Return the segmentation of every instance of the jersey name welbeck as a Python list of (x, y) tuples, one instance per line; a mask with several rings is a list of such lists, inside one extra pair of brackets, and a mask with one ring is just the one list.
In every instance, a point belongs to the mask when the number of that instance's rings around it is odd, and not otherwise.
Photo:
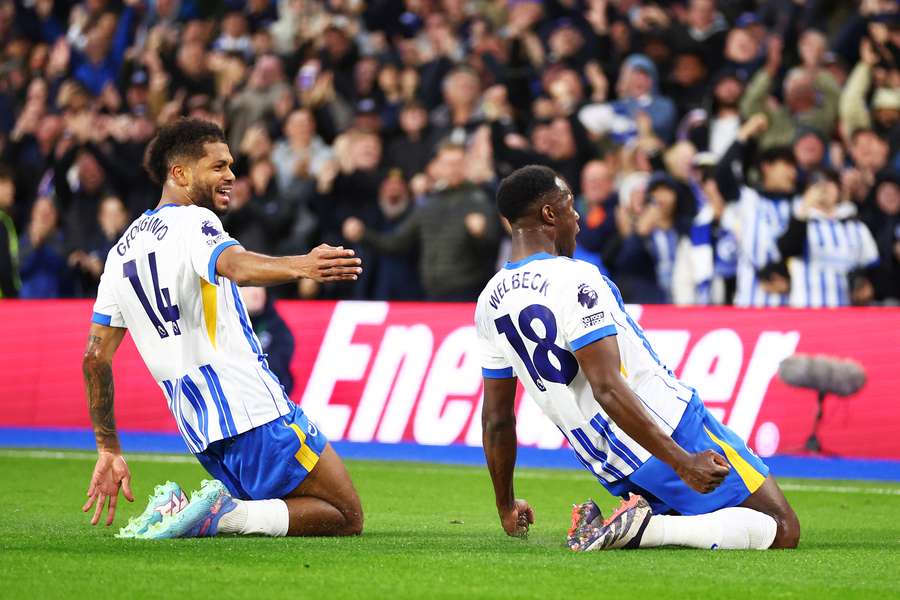
[(499, 303), (504, 297), (508, 293), (512, 290), (523, 288), (528, 288), (546, 296), (550, 284), (550, 280), (545, 280), (542, 273), (533, 273), (529, 271), (524, 271), (520, 273), (514, 272), (510, 277), (505, 277), (497, 283), (495, 288), (490, 297), (491, 306), (496, 309)]
[(552, 422), (563, 432), (579, 459), (605, 485), (625, 477), (646, 461), (650, 454), (616, 425), (600, 406), (573, 353), (608, 336), (615, 336), (621, 360), (620, 371), (627, 384), (639, 398), (647, 411), (663, 430), (670, 434), (677, 426), (695, 391), (680, 382), (661, 362), (640, 328), (628, 314), (617, 288), (591, 264), (540, 253), (517, 263), (509, 264), (490, 281), (480, 296), (476, 310), (476, 323), (484, 377), (492, 378), (518, 377), (528, 393)]
[(193, 452), (202, 452), (211, 442), (234, 436), (289, 413), (291, 404), (267, 363), (236, 284), (216, 273), (216, 261), (223, 250), (238, 243), (229, 236), (214, 213), (202, 207), (167, 205), (155, 211), (147, 211), (133, 223), (108, 254), (94, 309), (93, 321), (103, 325), (128, 328), (143, 359), (162, 391), (188, 448)]

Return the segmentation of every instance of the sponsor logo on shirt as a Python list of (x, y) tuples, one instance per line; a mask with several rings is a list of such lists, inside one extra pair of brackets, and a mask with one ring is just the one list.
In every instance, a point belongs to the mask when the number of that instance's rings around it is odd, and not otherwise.
[(604, 318), (604, 311), (600, 311), (600, 312), (589, 315), (582, 318), (582, 322), (585, 328), (589, 328), (594, 326), (600, 323)]

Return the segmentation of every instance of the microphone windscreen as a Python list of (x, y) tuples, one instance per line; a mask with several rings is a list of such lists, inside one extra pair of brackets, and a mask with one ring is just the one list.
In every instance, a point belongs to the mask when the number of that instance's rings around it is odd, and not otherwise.
[(841, 396), (848, 396), (857, 392), (865, 383), (866, 379), (865, 372), (861, 365), (855, 361), (820, 355), (814, 356), (802, 354), (796, 354), (784, 360), (779, 367), (779, 374), (783, 381), (793, 386), (812, 389)]

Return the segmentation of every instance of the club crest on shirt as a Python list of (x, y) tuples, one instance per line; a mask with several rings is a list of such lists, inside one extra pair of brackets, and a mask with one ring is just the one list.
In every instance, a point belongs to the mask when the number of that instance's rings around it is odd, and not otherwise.
[(202, 233), (208, 236), (215, 237), (221, 235), (221, 232), (208, 220), (203, 221), (201, 229)]
[(589, 285), (583, 283), (578, 286), (578, 302), (586, 308), (592, 308), (598, 303), (598, 295), (596, 291), (592, 289)]

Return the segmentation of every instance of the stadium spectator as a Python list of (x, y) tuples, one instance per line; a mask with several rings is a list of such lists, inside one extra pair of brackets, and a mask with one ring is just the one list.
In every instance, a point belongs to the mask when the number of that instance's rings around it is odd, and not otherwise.
[(226, 100), (226, 114), (229, 127), (229, 142), (232, 147), (239, 147), (244, 139), (244, 134), (251, 125), (261, 122), (273, 112), (277, 103), (287, 94), (291, 93), (291, 86), (286, 82), (281, 60), (273, 55), (264, 55), (257, 58), (245, 87)]
[(26, 217), (30, 212), (31, 204), (38, 195), (41, 181), (48, 169), (52, 168), (54, 161), (54, 149), (64, 130), (63, 120), (60, 116), (48, 113), (45, 105), (28, 101), (20, 114), (3, 150), (3, 159), (6, 164), (13, 166), (15, 173), (15, 183), (21, 202), (14, 219), (19, 228), (24, 227)]
[(130, 221), (129, 215), (123, 202), (119, 197), (112, 195), (107, 195), (100, 202), (97, 215), (98, 231), (82, 248), (78, 248), (69, 254), (68, 263), (78, 277), (78, 283), (80, 284), (79, 295), (90, 297), (95, 296), (106, 258), (108, 253), (123, 233)]
[(792, 214), (786, 230), (777, 241), (778, 252), (786, 267), (790, 282), (790, 306), (808, 308), (846, 306), (852, 304), (867, 304), (873, 299), (874, 291), (872, 286), (873, 270), (878, 261), (878, 250), (869, 230), (856, 216), (857, 210), (851, 201), (841, 201), (840, 178), (832, 170), (814, 173), (804, 193), (802, 202)]
[(687, 4), (687, 8), (682, 19), (673, 26), (673, 37), (674, 45), (679, 48), (696, 48), (697, 55), (707, 68), (713, 69), (722, 62), (726, 35), (729, 30), (729, 26), (723, 14), (718, 11), (714, 0), (690, 0)]
[(739, 212), (736, 204), (727, 202), (720, 192), (713, 173), (713, 156), (708, 154), (706, 164), (699, 160), (698, 165), (702, 171), (700, 178), (698, 194), (701, 198), (700, 208), (691, 226), (689, 235), (681, 240), (676, 256), (676, 262), (673, 273), (673, 301), (678, 304), (723, 305), (732, 304), (736, 288), (737, 248), (736, 233), (739, 228)]
[(266, 359), (268, 366), (276, 375), (286, 394), (290, 395), (294, 386), (290, 365), (295, 349), (295, 339), (289, 328), (275, 308), (273, 300), (265, 287), (246, 286), (239, 289), (249, 315), (254, 332), (259, 340), (262, 353), (266, 355)]
[(762, 26), (760, 19), (756, 14), (747, 12), (740, 15), (736, 20), (733, 28), (728, 31), (726, 38), (724, 52), (725, 66), (734, 70), (741, 79), (747, 81), (759, 68), (763, 64), (765, 56), (764, 52), (766, 31)]
[(478, 74), (468, 68), (457, 68), (446, 76), (442, 81), (443, 103), (431, 112), (430, 119), (441, 138), (449, 138), (454, 144), (465, 144), (469, 137), (483, 120), (478, 110), (481, 93), (481, 86)]
[(711, 91), (703, 103), (709, 107), (694, 109), (686, 114), (679, 127), (679, 138), (687, 138), (700, 151), (708, 151), (718, 158), (724, 155), (734, 141), (741, 122), (738, 104), (744, 89), (744, 82), (733, 69), (723, 69), (715, 75), (710, 86)]
[(760, 139), (760, 145), (764, 148), (788, 145), (793, 142), (798, 127), (805, 127), (815, 131), (826, 138), (830, 138), (836, 124), (840, 90), (829, 72), (822, 70), (814, 71), (804, 66), (797, 66), (788, 71), (782, 84), (783, 102), (779, 103), (773, 97), (774, 83), (782, 64), (783, 43), (776, 38), (771, 38), (768, 45), (766, 63), (752, 78), (741, 101), (741, 114), (746, 118), (758, 113), (765, 113), (771, 125)]
[(18, 296), (20, 286), (18, 258), (19, 246), (17, 229), (12, 216), (16, 197), (16, 189), (13, 174), (7, 167), (0, 165), (0, 298), (14, 298)]
[(871, 207), (864, 219), (872, 232), (878, 246), (880, 258), (878, 265), (873, 269), (872, 276), (874, 299), (879, 303), (896, 305), (900, 304), (900, 173), (893, 171), (882, 174), (873, 190), (869, 200)]
[(795, 160), (798, 170), (798, 174), (801, 181), (805, 181), (806, 175), (825, 167), (828, 159), (826, 141), (820, 134), (813, 130), (799, 130), (792, 146)]
[(415, 100), (404, 105), (399, 114), (399, 125), (401, 132), (389, 143), (386, 153), (387, 166), (401, 169), (404, 177), (408, 180), (418, 174), (423, 172), (433, 156), (436, 142), (429, 126), (428, 115), (423, 105)]
[(576, 237), (578, 244), (574, 258), (593, 263), (602, 271), (607, 272), (601, 258), (607, 244), (613, 239), (616, 223), (615, 217), (618, 198), (615, 189), (614, 169), (604, 160), (592, 160), (587, 163), (582, 170), (580, 183), (581, 193), (575, 200), (575, 205), (580, 217), (580, 230)]
[(500, 85), (491, 90), (490, 104), (486, 105), (486, 114), (491, 123), (491, 152), (499, 174), (507, 173), (528, 164), (540, 164), (551, 167), (558, 172), (577, 189), (582, 167), (590, 158), (594, 151), (584, 127), (575, 113), (567, 116), (557, 115), (553, 111), (533, 123), (529, 139), (519, 134), (511, 120), (512, 110), (507, 91)]
[[(411, 251), (404, 253), (381, 253), (370, 268), (374, 267), (375, 272), (372, 295), (373, 299), (390, 300), (420, 300), (424, 298), (418, 270), (418, 247)], [(378, 203), (381, 218), (376, 228), (379, 233), (388, 234), (397, 230), (411, 215), (414, 209), (410, 193), (401, 171), (391, 170), (382, 182), (379, 190)]]
[(674, 100), (678, 115), (685, 115), (694, 107), (702, 105), (708, 86), (707, 82), (708, 66), (704, 61), (702, 52), (695, 49), (687, 49), (676, 54), (673, 60), (672, 72), (668, 81), (664, 82), (664, 88), (666, 95)]
[(102, 155), (98, 148), (90, 140), (93, 125), (88, 113), (82, 113), (72, 119), (68, 131), (72, 137), (72, 142), (68, 149), (63, 145), (57, 146), (57, 151), (64, 151), (54, 165), (53, 186), (65, 224), (66, 240), (72, 249), (83, 248), (86, 243), (99, 232), (97, 217), (99, 205), (108, 188), (108, 179), (99, 159)]
[(747, 121), (739, 131), (735, 142), (720, 162), (716, 172), (717, 187), (727, 201), (738, 202), (740, 229), (738, 233), (738, 263), (735, 304), (741, 306), (781, 306), (787, 304), (788, 280), (780, 273), (765, 269), (769, 264), (780, 262), (776, 239), (784, 233), (795, 205), (800, 199), (796, 197), (797, 171), (793, 151), (787, 147), (773, 147), (763, 152), (759, 158), (760, 183), (757, 188), (747, 185), (747, 181), (735, 176), (736, 172), (743, 173), (743, 165), (748, 159), (745, 152), (747, 145), (765, 132), (768, 127), (767, 116), (758, 113)]
[(127, 49), (131, 42), (133, 23), (136, 17), (135, 2), (127, 2), (119, 18), (108, 11), (99, 16), (97, 23), (84, 34), (84, 48), (71, 53), (71, 69), (74, 76), (91, 94), (97, 96), (111, 89), (118, 77)]
[(272, 253), (282, 248), (307, 249), (317, 222), (309, 207), (313, 191), (303, 189), (304, 193), (280, 192), (276, 183), (275, 166), (267, 156), (250, 164), (248, 176), (237, 178), (229, 211), (222, 221), (240, 239), (246, 248), (265, 253)]
[(421, 280), (427, 299), (442, 301), (474, 301), (487, 281), (493, 274), (493, 258), (496, 254), (499, 226), (495, 210), (486, 194), (465, 180), (465, 148), (454, 145), (446, 145), (441, 148), (429, 169), (434, 189), (423, 203), (417, 206), (401, 225), (389, 233), (381, 233), (374, 231), (358, 218), (351, 218), (344, 222), (344, 237), (351, 242), (361, 241), (381, 253), (408, 255), (417, 243), (419, 248)]
[(643, 174), (633, 174), (628, 186), (624, 184), (615, 215), (617, 238), (608, 245), (603, 258), (618, 278), (623, 299), (627, 302), (640, 303), (668, 303), (672, 301), (673, 273), (679, 241), (679, 233), (676, 226), (678, 196), (674, 183), (668, 175), (660, 173), (649, 178)]
[(71, 296), (73, 292), (72, 276), (67, 263), (67, 252), (64, 236), (58, 225), (59, 214), (53, 200), (43, 195), (33, 202), (29, 224), (20, 238), (19, 256), (21, 285), (19, 297), (25, 299), (48, 298), (58, 298)]
[(659, 137), (665, 141), (672, 141), (677, 115), (675, 106), (669, 98), (661, 95), (658, 89), (659, 81), (657, 67), (646, 55), (635, 54), (628, 57), (624, 62), (617, 84), (618, 99), (610, 103), (593, 104), (582, 108), (578, 116), (586, 129), (594, 135), (610, 134), (617, 143), (625, 143), (638, 136), (638, 116), (643, 113), (649, 116), (653, 131)]
[[(355, 3), (258, 0), (218, 3), (128, 0), (5, 3), (8, 19), (0, 24), (0, 161), (13, 170), (16, 197), (10, 217), (21, 241), (35, 200), (47, 196), (58, 202), (66, 252), (90, 253), (92, 241), (102, 236), (95, 218), (101, 198), (118, 195), (133, 218), (155, 202), (159, 191), (139, 168), (145, 147), (159, 126), (187, 114), (223, 124), (236, 161), (235, 208), (228, 225), (243, 243), (270, 252), (296, 252), (318, 242), (349, 243), (341, 231), (348, 217), (358, 218), (375, 235), (397, 225), (379, 204), (389, 170), (402, 169), (402, 178), (388, 177), (392, 198), (403, 186), (412, 215), (446, 191), (435, 189), (434, 156), (443, 143), (463, 145), (469, 190), (492, 194), (500, 178), (529, 162), (551, 166), (569, 182), (580, 201), (582, 250), (597, 264), (615, 235), (615, 209), (598, 210), (589, 178), (602, 180), (602, 206), (613, 206), (625, 183), (665, 170), (677, 194), (676, 226), (685, 249), (671, 289), (678, 302), (726, 302), (730, 296), (733, 236), (756, 240), (752, 223), (763, 223), (772, 263), (787, 220), (767, 220), (774, 197), (793, 198), (813, 172), (834, 168), (841, 178), (841, 196), (851, 199), (878, 243), (881, 274), (872, 280), (875, 302), (897, 295), (891, 284), (893, 253), (878, 197), (891, 198), (890, 170), (900, 165), (900, 9), (892, 0), (863, 0), (855, 11), (836, 3), (751, 3), (692, 0), (680, 3), (586, 1), (582, 3)], [(383, 297), (373, 268), (356, 287), (331, 286), (303, 292), (338, 297)], [(758, 265), (742, 277), (774, 290), (764, 303), (781, 304), (787, 281)], [(717, 185), (692, 166), (706, 151), (723, 161)], [(477, 270), (487, 272), (497, 264), (496, 240), (482, 249)], [(757, 190), (763, 199), (735, 218), (744, 190)], [(424, 261), (418, 265), (423, 282), (438, 280)], [(738, 303), (747, 304), (748, 283), (739, 286)], [(767, 115), (768, 127), (759, 130), (758, 114)]]
[(325, 164), (320, 171), (317, 184), (318, 195), (315, 201), (314, 209), (318, 216), (322, 238), (339, 245), (344, 241), (341, 232), (343, 223), (347, 218), (356, 217), (368, 222), (375, 222), (378, 214), (377, 208), (378, 186), (382, 176), (380, 170), (382, 148), (379, 136), (371, 132), (351, 130), (337, 138), (334, 145), (334, 159)]
[(314, 117), (309, 110), (303, 108), (292, 111), (287, 117), (284, 128), (284, 137), (276, 142), (272, 151), (272, 160), (276, 168), (278, 188), (279, 192), (284, 194), (293, 189), (296, 194), (307, 195), (312, 193), (313, 183), (318, 176), (326, 162), (332, 158), (332, 151), (316, 133)]

